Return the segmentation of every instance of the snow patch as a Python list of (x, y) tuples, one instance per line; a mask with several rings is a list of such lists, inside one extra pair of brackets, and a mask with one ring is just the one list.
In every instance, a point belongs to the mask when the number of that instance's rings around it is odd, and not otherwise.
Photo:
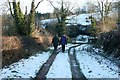
[(41, 67), (47, 60), (51, 54), (48, 52), (44, 52), (42, 53), (43, 54), (39, 53), (34, 56), (32, 56), (28, 59), (23, 59), (18, 62), (14, 63), (7, 68), (4, 68), (0, 70), (0, 79), (5, 78), (32, 78), (30, 77), (34, 78), (36, 75), (36, 74)]
[(56, 57), (51, 67), (50, 68), (50, 69), (47, 75), (45, 76), (48, 78), (72, 78), (70, 67), (69, 60), (68, 53), (64, 53), (60, 52)]
[(81, 48), (85, 48), (85, 46), (87, 47), (86, 48), (90, 45), (85, 44), (87, 45), (80, 45), (82, 46), (76, 48), (77, 51), (75, 52), (77, 52), (76, 55), (78, 61), (80, 65), (80, 67), (82, 71), (86, 78), (118, 78), (118, 72), (116, 72), (116, 69), (118, 69), (118, 67), (112, 63), (110, 63), (107, 59), (100, 57), (102, 56), (96, 55), (92, 55), (92, 53), (90, 52), (88, 52), (85, 50)]

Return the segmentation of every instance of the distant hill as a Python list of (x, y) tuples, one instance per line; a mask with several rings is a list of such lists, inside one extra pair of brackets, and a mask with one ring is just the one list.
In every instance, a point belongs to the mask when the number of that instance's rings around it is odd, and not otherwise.
[[(99, 14), (95, 13), (91, 14), (84, 14), (74, 15), (68, 16), (66, 22), (67, 24), (65, 25), (78, 25), (76, 24), (86, 26), (87, 25), (91, 25), (91, 20), (88, 18), (91, 16), (95, 18), (96, 18), (97, 22), (98, 20), (99, 22), (100, 18)], [(56, 18), (54, 19), (49, 19), (41, 20), (40, 22), (43, 28), (47, 27), (45, 26), (53, 22), (56, 22), (57, 24), (57, 19)]]

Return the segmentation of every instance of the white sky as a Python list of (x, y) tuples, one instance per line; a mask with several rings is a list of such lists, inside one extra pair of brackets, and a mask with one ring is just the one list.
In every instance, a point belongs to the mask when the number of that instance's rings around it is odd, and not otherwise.
[[(53, 12), (53, 8), (48, 1), (44, 0), (43, 3), (42, 1), (36, 11), (43, 13), (52, 12)], [(91, 1), (94, 2), (98, 0), (65, 0), (63, 1), (67, 1), (71, 2), (72, 5), (77, 6), (75, 5), (82, 6), (87, 2)], [(25, 11), (25, 6), (27, 6), (28, 10), (29, 13), (30, 9), (31, 5), (30, 7), (32, 0), (19, 0), (21, 2), (21, 5), (22, 9), (21, 7), (22, 11), (26, 12)], [(2, 13), (1, 6), (2, 8), (1, 4), (2, 4), (8, 0), (3, 0), (5, 1), (1, 0), (0, 1), (0, 15)], [(35, 0), (35, 4), (37, 5), (37, 3), (41, 0)], [(59, 1), (61, 0), (53, 0), (54, 2)], [(9, 0), (12, 1), (14, 0)], [(15, 0), (17, 1), (19, 1), (17, 0)], [(117, 1), (119, 0), (115, 0)], [(56, 5), (56, 4), (55, 3), (55, 5)]]
[[(40, 3), (39, 7), (37, 8), (37, 11), (41, 12), (41, 13), (46, 13), (46, 12), (53, 12), (53, 8), (48, 1), (44, 0), (43, 2)], [(83, 5), (86, 1), (88, 1), (88, 0), (77, 0), (77, 1), (76, 0), (64, 0), (64, 1), (69, 1), (70, 2), (71, 1), (71, 2), (73, 5)], [(26, 5), (26, 2), (29, 9), (30, 8), (31, 2), (33, 0), (25, 1), (25, 0), (20, 0), (22, 5)], [(61, 0), (53, 0), (54, 1), (54, 4), (55, 6), (58, 6), (55, 4)], [(35, 3), (37, 5), (38, 2), (41, 0), (35, 0)], [(23, 8), (25, 8), (24, 6)], [(55, 2), (56, 2), (56, 3)]]
[[(52, 12), (53, 12), (53, 8), (48, 1), (44, 0), (45, 1), (41, 2), (36, 11), (43, 13)], [(25, 6), (27, 6), (28, 10), (29, 13), (31, 5), (32, 0), (20, 0), (21, 4), (21, 7), (22, 11), (25, 11)], [(85, 4), (85, 2), (90, 1), (95, 1), (93, 0), (65, 0), (63, 1), (67, 1), (71, 2), (72, 5), (77, 5), (81, 6)], [(0, 0), (1, 4), (0, 2), (0, 10), (2, 6), (1, 5), (8, 0), (3, 0), (5, 1), (1, 0)], [(37, 5), (37, 3), (41, 0), (35, 0), (35, 4)], [(58, 0), (52, 0), (55, 2), (60, 1)], [(2, 13), (1, 9), (0, 12), (1, 13)], [(11, 1), (13, 0), (9, 0)], [(19, 0), (17, 0), (17, 1), (18, 1)], [(55, 5), (56, 5), (56, 4), (55, 3)]]

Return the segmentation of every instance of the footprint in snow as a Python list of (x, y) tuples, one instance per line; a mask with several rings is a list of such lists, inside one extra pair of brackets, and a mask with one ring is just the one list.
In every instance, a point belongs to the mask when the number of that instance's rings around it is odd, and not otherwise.
[(13, 73), (19, 73), (16, 71), (10, 71)]
[(87, 72), (89, 73), (93, 72), (91, 71)]

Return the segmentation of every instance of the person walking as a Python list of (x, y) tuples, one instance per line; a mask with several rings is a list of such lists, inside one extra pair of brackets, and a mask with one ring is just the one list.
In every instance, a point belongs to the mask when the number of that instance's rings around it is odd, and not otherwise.
[(60, 43), (62, 46), (62, 51), (64, 54), (65, 50), (65, 45), (67, 45), (67, 39), (65, 35), (64, 34), (61, 38)]
[(57, 35), (55, 35), (52, 40), (52, 45), (53, 43), (54, 50), (58, 50), (57, 49), (59, 43), (59, 39)]

